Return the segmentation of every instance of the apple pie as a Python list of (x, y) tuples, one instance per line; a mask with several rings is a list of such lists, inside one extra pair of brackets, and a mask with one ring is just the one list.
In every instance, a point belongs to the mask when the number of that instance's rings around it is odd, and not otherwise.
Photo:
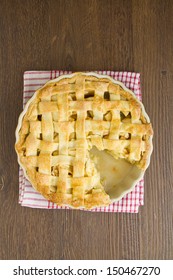
[(121, 83), (107, 76), (99, 75), (95, 73), (76, 73), (68, 75), (64, 75), (54, 80), (49, 81), (41, 88), (37, 90), (33, 96), (28, 102), (24, 110), (20, 116), (16, 132), (16, 141), (15, 148), (18, 156), (18, 160), (32, 186), (47, 199), (61, 206), (68, 206), (72, 208), (79, 208), (90, 209), (95, 207), (106, 206), (119, 199), (133, 188), (138, 180), (143, 176), (146, 169), (148, 167), (152, 150), (152, 140), (153, 130), (148, 116), (145, 111), (144, 106), (137, 99), (134, 94)]

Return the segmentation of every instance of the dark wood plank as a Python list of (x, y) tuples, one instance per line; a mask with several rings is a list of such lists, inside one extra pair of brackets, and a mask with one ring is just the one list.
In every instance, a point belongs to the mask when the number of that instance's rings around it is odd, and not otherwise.
[[(0, 259), (173, 259), (173, 223), (172, 219), (173, 209), (173, 192), (172, 188), (173, 174), (172, 140), (173, 135), (172, 124), (173, 96), (172, 92), (173, 84), (173, 38), (172, 34), (173, 26), (173, 6), (172, 1), (150, 0), (141, 1), (133, 0), (114, 1), (94, 0), (52, 0), (48, 1), (32, 0), (21, 1), (17, 0), (1, 0), (0, 21), (0, 102), (1, 106), (0, 115), (0, 176), (4, 177), (5, 187), (0, 193), (0, 218), (1, 222), (0, 231)], [(18, 205), (18, 168), (14, 146), (15, 138), (14, 134), (19, 114), (22, 109), (22, 92), (23, 82), (22, 78), (24, 70), (35, 70), (58, 69), (78, 71), (93, 70), (118, 70), (137, 71), (141, 73), (143, 97), (143, 101), (154, 126), (154, 150), (150, 166), (146, 173), (145, 180), (145, 205), (140, 209), (139, 214), (94, 213), (70, 210), (44, 210), (25, 208)]]
[(170, 259), (173, 258), (173, 237), (172, 230), (173, 224), (172, 219), (173, 209), (172, 202), (173, 194), (172, 183), (173, 173), (172, 169), (173, 163), (173, 158), (171, 140), (173, 121), (171, 115), (173, 108), (173, 96), (171, 90), (173, 83), (173, 66), (171, 63), (173, 42), (172, 35), (173, 21), (171, 16), (173, 12), (173, 6), (172, 1), (142, 1), (142, 4), (137, 1), (133, 1), (133, 24), (135, 32), (133, 33), (134, 45), (135, 69), (139, 69), (142, 74), (143, 90), (143, 101), (153, 124), (154, 130), (154, 150), (150, 167), (146, 174), (145, 203), (145, 208), (141, 211), (145, 213), (145, 220), (142, 214), (140, 217), (141, 227), (140, 241), (142, 250), (140, 256), (142, 258)]

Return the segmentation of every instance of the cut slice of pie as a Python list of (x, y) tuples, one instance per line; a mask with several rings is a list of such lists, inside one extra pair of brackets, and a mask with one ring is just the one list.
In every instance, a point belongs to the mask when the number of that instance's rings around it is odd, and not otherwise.
[(62, 76), (45, 84), (42, 88), (38, 89), (32, 98), (30, 99), (20, 117), (16, 131), (16, 141), (15, 148), (18, 155), (18, 160), (27, 177), (35, 189), (39, 192), (47, 199), (61, 206), (68, 206), (74, 208), (82, 208), (89, 209), (100, 206), (105, 206), (119, 199), (133, 188), (138, 180), (143, 176), (145, 171), (149, 164), (150, 157), (152, 150), (152, 126), (142, 104), (137, 99), (134, 94), (121, 83), (106, 76), (99, 75), (95, 73), (75, 73), (70, 75)]

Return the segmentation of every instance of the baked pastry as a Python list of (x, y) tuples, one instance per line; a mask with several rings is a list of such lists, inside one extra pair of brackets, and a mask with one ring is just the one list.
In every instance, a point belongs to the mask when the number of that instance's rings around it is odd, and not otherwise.
[[(130, 191), (137, 181), (141, 178), (149, 164), (149, 161), (152, 150), (152, 126), (142, 104), (138, 101), (133, 93), (126, 88), (122, 83), (115, 81), (107, 76), (103, 76), (92, 73), (75, 73), (70, 75), (62, 76), (45, 84), (42, 88), (38, 89), (32, 98), (30, 99), (20, 117), (16, 131), (16, 141), (15, 148), (18, 156), (18, 160), (31, 184), (39, 192), (47, 199), (59, 205), (75, 208), (81, 208), (90, 209), (95, 207), (108, 205), (113, 201), (120, 199), (124, 194)], [(132, 176), (127, 179), (121, 180), (123, 176), (128, 173)]]

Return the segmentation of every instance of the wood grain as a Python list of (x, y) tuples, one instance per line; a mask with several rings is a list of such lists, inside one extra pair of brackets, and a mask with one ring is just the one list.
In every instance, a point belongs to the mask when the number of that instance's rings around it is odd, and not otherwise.
[[(106, 0), (27, 0), (23, 1), (15, 0), (1, 0), (0, 19), (0, 102), (1, 106), (0, 115), (0, 176), (4, 176), (5, 186), (0, 192), (0, 259), (173, 259), (173, 151), (172, 147), (173, 131), (173, 120), (172, 116), (173, 106), (173, 16), (173, 2), (158, 0), (124, 0), (120, 1)], [(145, 206), (140, 208), (139, 214), (92, 213), (88, 212), (71, 210), (44, 210), (25, 208), (18, 205), (18, 166), (14, 149), (15, 131), (19, 114), (22, 108), (23, 71), (28, 70), (58, 69), (78, 71), (93, 70), (123, 70), (140, 72), (142, 81), (143, 102), (154, 126), (154, 149), (150, 166), (145, 175)]]

